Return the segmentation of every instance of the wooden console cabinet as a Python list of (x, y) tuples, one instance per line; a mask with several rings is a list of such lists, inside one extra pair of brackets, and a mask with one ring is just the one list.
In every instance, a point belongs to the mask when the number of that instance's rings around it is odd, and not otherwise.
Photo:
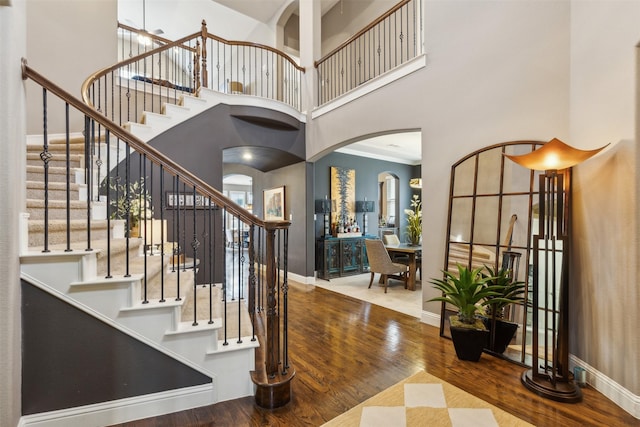
[(369, 271), (369, 267), (364, 239), (364, 237), (352, 237), (348, 238), (338, 238), (318, 239), (316, 247), (316, 268), (318, 278), (326, 279), (364, 273)]

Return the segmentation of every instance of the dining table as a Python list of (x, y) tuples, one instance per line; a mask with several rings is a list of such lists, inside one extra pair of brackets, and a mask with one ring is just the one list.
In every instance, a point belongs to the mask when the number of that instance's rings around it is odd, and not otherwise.
[(407, 288), (412, 291), (415, 291), (417, 268), (417, 261), (421, 256), (421, 252), (422, 248), (421, 245), (414, 245), (406, 243), (402, 243), (395, 245), (384, 245), (387, 251), (393, 260), (394, 255), (400, 254), (407, 255), (408, 257), (409, 276), (407, 282)]

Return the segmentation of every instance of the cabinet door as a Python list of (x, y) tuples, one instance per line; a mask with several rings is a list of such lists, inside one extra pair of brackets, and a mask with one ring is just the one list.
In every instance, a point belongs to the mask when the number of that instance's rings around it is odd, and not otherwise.
[(368, 258), (366, 250), (366, 245), (364, 239), (359, 242), (360, 244), (360, 250), (361, 250), (360, 254), (361, 260), (361, 272), (369, 272), (370, 269), (369, 266)]
[(342, 270), (342, 274), (353, 274), (361, 272), (361, 254), (360, 245), (357, 244), (362, 240), (352, 239), (344, 239), (341, 244)]
[(326, 272), (328, 277), (339, 276), (341, 271), (340, 252), (340, 242), (336, 241), (334, 242), (325, 242), (325, 252)]

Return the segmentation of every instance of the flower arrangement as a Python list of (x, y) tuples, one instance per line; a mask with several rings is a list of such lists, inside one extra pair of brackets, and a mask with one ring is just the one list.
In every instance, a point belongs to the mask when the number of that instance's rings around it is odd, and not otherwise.
[(110, 182), (110, 190), (111, 194), (110, 205), (110, 217), (113, 219), (126, 219), (127, 211), (129, 212), (129, 227), (136, 227), (141, 219), (152, 219), (153, 211), (151, 200), (151, 196), (145, 186), (145, 180), (143, 176), (140, 181), (130, 182), (128, 185), (128, 199), (127, 196), (127, 188), (126, 183), (120, 184), (116, 182)]
[(419, 244), (422, 231), (422, 213), (421, 209), (422, 205), (418, 195), (414, 194), (411, 201), (411, 209), (404, 209), (404, 212), (407, 216), (407, 220), (406, 233), (408, 242), (415, 245)]

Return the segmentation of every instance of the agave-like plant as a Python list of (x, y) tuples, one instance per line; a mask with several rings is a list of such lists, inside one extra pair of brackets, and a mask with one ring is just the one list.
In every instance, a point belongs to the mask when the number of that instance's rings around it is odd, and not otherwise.
[(458, 309), (458, 315), (460, 322), (469, 325), (475, 324), (477, 319), (477, 313), (480, 307), (489, 303), (489, 298), (499, 296), (500, 287), (487, 285), (489, 281), (496, 278), (492, 276), (487, 276), (482, 274), (483, 267), (479, 267), (471, 270), (458, 264), (458, 276), (443, 269), (444, 279), (432, 279), (430, 282), (434, 287), (442, 291), (443, 296), (433, 298), (428, 301), (442, 301), (450, 304), (454, 306)]
[(515, 303), (519, 303), (524, 302), (525, 282), (513, 280), (510, 270), (502, 268), (493, 270), (491, 267), (485, 265), (486, 273), (482, 272), (482, 276), (487, 279), (486, 285), (496, 287), (497, 295), (488, 296), (486, 305), (490, 310), (489, 314), (493, 315), (497, 318), (503, 318), (504, 308), (510, 304)]

